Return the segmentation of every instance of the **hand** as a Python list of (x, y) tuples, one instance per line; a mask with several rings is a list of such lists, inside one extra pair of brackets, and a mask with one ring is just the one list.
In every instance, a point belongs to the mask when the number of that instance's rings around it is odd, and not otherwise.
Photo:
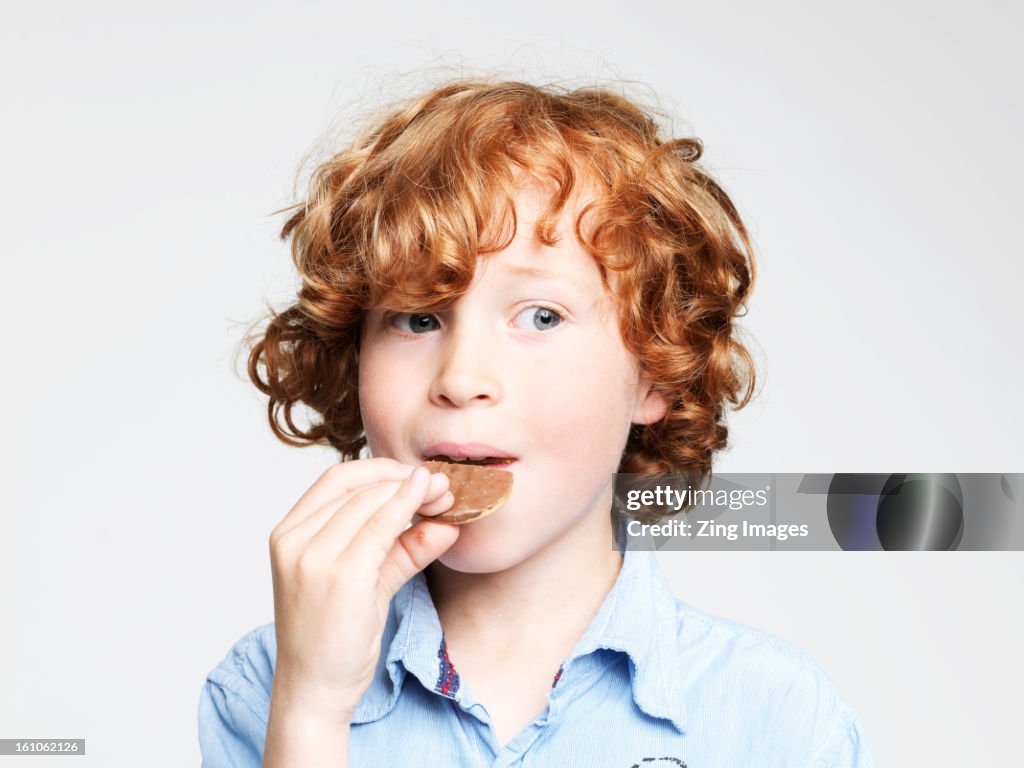
[[(386, 458), (375, 458), (342, 463), (330, 467), (307, 491), (270, 535), (277, 648), (277, 658), (272, 696), (275, 708), (348, 727), (355, 707), (372, 680), (381, 649), (381, 639), (391, 597), (408, 580), (456, 542), (459, 527), (428, 520), (453, 505), (447, 477)], [(416, 513), (426, 518), (403, 530)]]

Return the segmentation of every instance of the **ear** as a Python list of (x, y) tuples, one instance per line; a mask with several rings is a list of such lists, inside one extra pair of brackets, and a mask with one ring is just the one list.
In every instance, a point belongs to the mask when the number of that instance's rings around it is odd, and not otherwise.
[(669, 401), (665, 395), (653, 389), (650, 379), (646, 376), (641, 376), (639, 383), (631, 421), (635, 424), (650, 424), (662, 419), (669, 409)]

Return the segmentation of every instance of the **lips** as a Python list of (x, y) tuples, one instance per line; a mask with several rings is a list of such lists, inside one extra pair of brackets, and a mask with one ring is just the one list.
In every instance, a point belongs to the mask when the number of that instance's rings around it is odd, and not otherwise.
[(427, 461), (433, 460), (447, 463), (468, 465), (496, 467), (501, 468), (509, 465), (511, 460), (494, 457), (490, 457), (478, 459), (462, 458), (451, 457), (443, 454), (433, 456), (425, 457)]
[(500, 448), (480, 443), (466, 443), (442, 442), (430, 446), (423, 451), (422, 456), (423, 461), (437, 460), (453, 463), (485, 465), (504, 468), (516, 461), (516, 457)]

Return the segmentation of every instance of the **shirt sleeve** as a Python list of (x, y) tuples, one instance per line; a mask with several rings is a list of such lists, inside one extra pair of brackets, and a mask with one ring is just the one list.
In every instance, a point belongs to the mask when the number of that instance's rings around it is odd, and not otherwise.
[(786, 757), (780, 764), (797, 768), (876, 768), (868, 747), (863, 723), (858, 713), (844, 698), (835, 684), (809, 656), (787, 643), (772, 639), (762, 649), (762, 655), (753, 657), (758, 661), (756, 668), (743, 667), (750, 678), (764, 676), (762, 695), (767, 694), (766, 717), (759, 722), (759, 729), (773, 746), (772, 752)]
[(848, 709), (849, 717), (844, 717), (839, 721), (827, 746), (811, 764), (811, 768), (877, 768), (869, 750), (861, 718)]
[(261, 628), (241, 639), (223, 661), (209, 674), (201, 691), (198, 714), (199, 737), (203, 768), (261, 768), (269, 710), (270, 689), (273, 677), (273, 656), (262, 641), (267, 628)]

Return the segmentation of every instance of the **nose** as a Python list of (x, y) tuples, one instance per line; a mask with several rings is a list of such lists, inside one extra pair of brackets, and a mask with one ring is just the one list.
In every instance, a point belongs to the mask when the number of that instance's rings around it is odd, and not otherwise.
[(486, 334), (472, 331), (464, 326), (448, 331), (441, 344), (438, 368), (430, 389), (430, 401), (442, 407), (464, 407), (476, 405), (494, 405), (502, 399), (503, 391), (497, 357), (497, 339), (486, 339)]

